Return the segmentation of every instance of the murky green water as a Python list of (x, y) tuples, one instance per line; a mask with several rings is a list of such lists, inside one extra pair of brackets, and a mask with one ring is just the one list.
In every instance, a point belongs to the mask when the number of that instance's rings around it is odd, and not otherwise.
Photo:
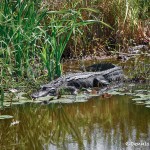
[[(31, 150), (58, 150), (85, 150), (116, 150), (127, 149), (127, 150), (140, 148), (144, 150), (150, 149), (150, 109), (146, 108), (142, 105), (135, 105), (129, 96), (112, 96), (111, 98), (105, 99), (101, 97), (92, 98), (87, 102), (83, 103), (65, 104), (38, 105), (28, 104), (21, 106), (14, 106), (1, 111), (1, 114), (13, 115), (15, 119), (4, 120), (0, 120), (0, 150), (6, 149)], [(130, 146), (133, 144), (138, 144), (139, 142), (142, 146)], [(128, 141), (129, 146), (125, 145)], [(15, 122), (13, 126), (12, 122)]]
[[(28, 104), (13, 106), (4, 110), (0, 110), (0, 115), (9, 115), (13, 116), (13, 119), (0, 120), (0, 150), (130, 150), (134, 149), (149, 150), (150, 148), (150, 108), (146, 108), (145, 105), (134, 104), (138, 102), (132, 100), (134, 97), (127, 95), (120, 96), (115, 95), (109, 98), (95, 97), (86, 102), (63, 104), (59, 103), (59, 104), (52, 103), (48, 105), (34, 104)], [(64, 65), (64, 70), (67, 72), (79, 72), (79, 62), (71, 62)], [(143, 89), (147, 91), (147, 96), (150, 94), (149, 89), (149, 81), (146, 86), (141, 85), (138, 89), (139, 90)], [(98, 61), (87, 61), (84, 65), (90, 65)], [(127, 86), (127, 90), (132, 92), (132, 87)], [(129, 65), (123, 64), (125, 66)]]

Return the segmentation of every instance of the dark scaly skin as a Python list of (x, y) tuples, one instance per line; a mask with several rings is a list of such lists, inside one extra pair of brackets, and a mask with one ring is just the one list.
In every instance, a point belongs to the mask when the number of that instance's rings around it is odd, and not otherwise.
[[(75, 94), (77, 93), (77, 89), (86, 88), (91, 88), (96, 87), (103, 88), (103, 87), (108, 85), (112, 82), (115, 82), (120, 81), (125, 78), (122, 70), (121, 67), (119, 67), (109, 63), (105, 63), (107, 64), (96, 64), (100, 66), (96, 66), (97, 68), (97, 72), (91, 72), (75, 73), (64, 75), (55, 80), (54, 80), (47, 84), (41, 86), (41, 88), (38, 92), (34, 93), (31, 95), (33, 99), (34, 98), (43, 97), (49, 95), (56, 95), (58, 94), (60, 89), (69, 89), (71, 94)], [(91, 66), (90, 65), (89, 69), (94, 69), (95, 65)], [(101, 71), (102, 70), (104, 71)]]

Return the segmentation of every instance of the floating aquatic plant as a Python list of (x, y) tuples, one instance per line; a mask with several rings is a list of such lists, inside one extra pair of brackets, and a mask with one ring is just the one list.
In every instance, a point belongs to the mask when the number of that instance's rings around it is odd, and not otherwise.
[(150, 105), (146, 105), (145, 107), (150, 108)]
[(9, 115), (0, 115), (0, 120), (9, 119), (13, 118), (13, 116)]
[(132, 96), (132, 100), (135, 101), (135, 104), (143, 104), (147, 106), (145, 107), (149, 107), (150, 103), (150, 91), (148, 90), (143, 89), (135, 90), (128, 90), (128, 92), (126, 92), (126, 88), (122, 88), (124, 87), (117, 89), (112, 89), (109, 91), (108, 92), (109, 94), (114, 95), (130, 95)]

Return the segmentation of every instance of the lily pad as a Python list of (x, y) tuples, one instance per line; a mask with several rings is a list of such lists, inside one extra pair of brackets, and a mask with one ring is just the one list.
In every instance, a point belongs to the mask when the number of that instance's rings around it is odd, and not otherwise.
[(60, 98), (59, 99), (55, 99), (49, 102), (50, 103), (71, 103), (84, 102), (88, 101), (89, 96), (83, 95), (82, 94), (80, 95), (75, 96), (69, 95), (64, 95)]
[(135, 96), (135, 93), (130, 92), (132, 93), (129, 92), (123, 93), (126, 95), (130, 95)]
[(140, 101), (136, 101), (136, 104), (146, 104), (144, 102)]
[(147, 92), (147, 90), (142, 89), (140, 90), (135, 90), (135, 92)]
[(60, 98), (62, 99), (54, 100), (50, 101), (50, 103), (67, 103), (70, 104), (68, 103), (73, 103), (86, 102), (89, 100), (85, 99), (79, 99), (73, 100), (64, 98)]
[[(78, 95), (74, 98), (79, 99), (86, 99), (90, 96), (88, 95)], [(93, 96), (93, 95), (92, 94), (92, 96)]]
[(11, 102), (5, 102), (4, 100), (3, 106), (10, 106)]
[(134, 96), (138, 96), (142, 98), (150, 98), (150, 94), (137, 94)]
[(146, 105), (145, 107), (150, 108), (150, 105)]
[(60, 98), (60, 99), (50, 101), (50, 103), (73, 103), (73, 100), (64, 98)]
[(21, 105), (27, 103), (23, 101), (18, 101), (20, 102), (13, 102), (12, 105)]
[(76, 103), (80, 103), (83, 102), (81, 103), (86, 102), (89, 100), (87, 99), (83, 99), (81, 100), (76, 100), (72, 102)]
[(119, 92), (124, 92), (126, 90), (123, 88), (122, 88), (115, 89)]
[[(63, 98), (72, 99), (76, 99), (74, 98), (80, 95), (74, 96), (76, 95), (62, 95), (60, 99)], [(54, 97), (54, 99), (55, 99), (55, 98)]]
[(140, 97), (138, 98), (134, 98), (131, 100), (136, 101), (144, 101), (148, 100), (148, 98)]
[(14, 117), (10, 115), (0, 115), (0, 120), (6, 119), (10, 119)]
[(144, 103), (147, 105), (150, 105), (150, 101), (148, 101)]
[(124, 95), (126, 94), (118, 91), (108, 91), (108, 94), (115, 95)]
[(16, 95), (19, 97), (21, 97), (26, 94), (25, 92), (21, 92)]
[(42, 97), (35, 99), (38, 101), (46, 101), (54, 98), (54, 96), (45, 96), (47, 97)]
[(15, 103), (15, 101), (28, 100), (26, 97), (16, 97), (11, 100), (14, 101)]
[(10, 92), (15, 93), (19, 91), (16, 89), (9, 89)]

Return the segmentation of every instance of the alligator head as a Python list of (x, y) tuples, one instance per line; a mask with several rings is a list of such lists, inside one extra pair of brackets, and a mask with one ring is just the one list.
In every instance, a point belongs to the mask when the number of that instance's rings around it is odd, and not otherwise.
[(32, 94), (31, 97), (34, 98), (45, 97), (43, 96), (52, 95), (52, 96), (56, 95), (56, 88), (50, 87), (42, 87), (39, 91)]

